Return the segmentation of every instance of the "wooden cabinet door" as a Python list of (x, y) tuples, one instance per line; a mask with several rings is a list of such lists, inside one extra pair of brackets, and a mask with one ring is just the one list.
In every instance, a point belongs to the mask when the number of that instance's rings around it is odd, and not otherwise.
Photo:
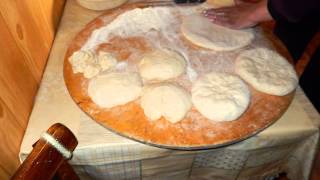
[(44, 69), (54, 36), (64, 5), (64, 0), (1, 0), (0, 3), (0, 153), (0, 179), (8, 179), (13, 173), (19, 165), (18, 154), (20, 146), (32, 107), (33, 103)]

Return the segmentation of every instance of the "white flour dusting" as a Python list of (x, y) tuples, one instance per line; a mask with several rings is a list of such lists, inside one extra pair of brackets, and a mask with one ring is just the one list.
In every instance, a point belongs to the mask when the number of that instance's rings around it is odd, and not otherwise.
[(117, 62), (116, 69), (119, 70), (124, 70), (128, 67), (128, 63), (126, 62), (119, 62), (118, 64)]
[(111, 36), (117, 36), (124, 37), (141, 35), (151, 30), (163, 31), (171, 24), (170, 21), (172, 17), (171, 11), (167, 8), (163, 7), (156, 8), (137, 8), (126, 12), (120, 15), (113, 21), (108, 25), (93, 31), (91, 36), (81, 49), (83, 50), (94, 49), (98, 45), (107, 41), (108, 41)]
[[(170, 80), (182, 86), (190, 92), (194, 80), (203, 75), (210, 72), (223, 72), (234, 73), (234, 60), (241, 51), (258, 47), (266, 47), (270, 49), (275, 49), (265, 36), (260, 28), (254, 28), (255, 34), (255, 38), (252, 43), (246, 47), (234, 51), (224, 52), (219, 52), (202, 48), (194, 48), (191, 43), (186, 41), (181, 34), (180, 27), (182, 19), (181, 17), (201, 11), (201, 7), (153, 7), (155, 8), (135, 9), (121, 14), (110, 23), (107, 16), (101, 17), (101, 20), (106, 23), (103, 27), (95, 30), (81, 49), (92, 50), (97, 49), (100, 44), (108, 42), (112, 38), (117, 36), (125, 38), (128, 37), (140, 37), (147, 42), (147, 47), (154, 49), (171, 49), (181, 53), (185, 58), (187, 62), (187, 73), (175, 79)], [(199, 131), (207, 129), (206, 119), (199, 113), (195, 111), (189, 111), (185, 118), (192, 120), (191, 126), (189, 121), (181, 121), (181, 126), (179, 130), (192, 131)], [(141, 57), (144, 52), (139, 51), (135, 52), (135, 47), (127, 47), (132, 49), (130, 56), (116, 65), (116, 71), (138, 72), (138, 63)], [(223, 132), (229, 131), (231, 126), (215, 123), (216, 128), (216, 132), (208, 132), (205, 136), (213, 138)], [(133, 105), (129, 104), (129, 106), (120, 106), (110, 111), (112, 116), (119, 116), (131, 109)], [(159, 129), (165, 129), (171, 124), (160, 121), (156, 123)], [(262, 117), (267, 114), (265, 112), (271, 112), (270, 107), (263, 113), (256, 111)], [(140, 99), (137, 99), (133, 104), (140, 104)], [(87, 91), (87, 86), (83, 85), (83, 91)], [(167, 142), (174, 142), (174, 138), (172, 137)], [(265, 118), (261, 118), (261, 121), (265, 121)]]
[[(90, 50), (95, 49), (101, 44), (106, 42), (113, 37), (118, 36), (122, 37), (137, 36), (143, 36), (151, 43), (154, 48), (169, 48), (177, 51), (181, 53), (185, 58), (187, 62), (187, 75), (190, 81), (194, 81), (198, 77), (198, 73), (193, 68), (187, 53), (188, 49), (183, 43), (178, 35), (179, 26), (180, 22), (176, 15), (179, 12), (184, 12), (188, 14), (196, 11), (193, 9), (189, 9), (189, 11), (182, 11), (181, 8), (176, 7), (175, 9), (166, 7), (157, 7), (153, 8), (137, 8), (126, 12), (120, 15), (109, 24), (93, 31), (86, 43), (82, 46), (81, 50)], [(116, 67), (119, 70), (124, 70), (128, 65), (121, 64)], [(159, 37), (159, 31), (161, 35)]]
[[(168, 7), (138, 8), (128, 11), (120, 15), (111, 22), (100, 28), (93, 31), (90, 37), (81, 49), (96, 49), (100, 44), (108, 42), (108, 40), (116, 36), (125, 38), (128, 37), (143, 37), (152, 49), (171, 49), (178, 52), (184, 56), (187, 62), (187, 69), (186, 74), (175, 80), (177, 83), (190, 90), (192, 83), (202, 75), (213, 71), (234, 73), (234, 59), (242, 50), (260, 46), (268, 46), (268, 42), (264, 36), (259, 36), (260, 32), (256, 33), (256, 37), (252, 44), (244, 48), (233, 51), (219, 52), (200, 48), (198, 49), (192, 48), (188, 42), (183, 37), (180, 31), (180, 26), (182, 22), (182, 17), (194, 13), (199, 12), (205, 7), (199, 6), (195, 6), (191, 7)], [(116, 66), (117, 71), (125, 71), (134, 72), (138, 71), (137, 65), (141, 57), (141, 52), (131, 54), (127, 60)]]

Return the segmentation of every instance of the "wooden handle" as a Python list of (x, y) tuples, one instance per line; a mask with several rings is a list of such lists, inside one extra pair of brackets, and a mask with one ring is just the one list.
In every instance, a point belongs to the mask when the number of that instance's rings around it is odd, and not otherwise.
[[(43, 139), (41, 138), (35, 145), (32, 151), (27, 158), (19, 168), (11, 179), (30, 179), (34, 180), (37, 179), (51, 179), (55, 175), (59, 168), (63, 165), (66, 161), (60, 152), (58, 151), (51, 145)], [(48, 135), (49, 134), (68, 150), (72, 153), (78, 143), (77, 139), (74, 135), (68, 128), (61, 124), (57, 123), (50, 127), (47, 131)], [(71, 174), (75, 174), (70, 166), (62, 166), (67, 168), (72, 170)], [(64, 170), (59, 170), (60, 172)]]

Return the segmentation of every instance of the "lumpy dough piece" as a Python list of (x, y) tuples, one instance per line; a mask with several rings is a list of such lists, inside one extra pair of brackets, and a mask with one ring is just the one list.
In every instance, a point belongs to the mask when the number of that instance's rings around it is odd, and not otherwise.
[(121, 72), (110, 72), (110, 73), (98, 75), (98, 76), (90, 80), (88, 88), (88, 92), (89, 96), (93, 101), (95, 103), (101, 107), (105, 108), (109, 108), (114, 107), (119, 105), (123, 105), (138, 98), (141, 94), (142, 87), (142, 83), (139, 74), (135, 73)]
[(117, 60), (111, 53), (105, 52), (99, 52), (98, 58), (98, 62), (103, 72), (104, 71), (109, 70), (114, 68), (117, 64)]
[(235, 30), (224, 27), (213, 23), (209, 21), (209, 19), (198, 14), (195, 14), (184, 17), (181, 27), (181, 31), (185, 38), (194, 44), (204, 48), (206, 48), (218, 51), (229, 51), (241, 48), (251, 43), (254, 38), (254, 34), (251, 29), (241, 30)]
[(100, 66), (96, 64), (87, 64), (87, 66), (85, 68), (83, 73), (84, 77), (88, 78), (89, 79), (97, 75), (98, 75), (101, 70)]
[(166, 80), (177, 77), (185, 72), (186, 68), (186, 62), (183, 56), (181, 55), (177, 52), (167, 49), (159, 49), (148, 52), (147, 52), (140, 61), (139, 64), (139, 69), (140, 73), (144, 80), (151, 81), (161, 81)]
[(237, 57), (235, 65), (235, 70), (240, 77), (246, 81), (251, 85), (257, 90), (265, 93), (273, 95), (282, 96), (287, 94), (293, 91), (296, 87), (298, 83), (298, 78), (296, 73), (293, 67), (286, 59), (281, 56), (276, 52), (265, 48), (255, 48), (257, 49), (248, 50), (243, 52)]
[(73, 71), (73, 73), (83, 73), (88, 65), (89, 64), (95, 64), (97, 60), (95, 53), (91, 51), (77, 51), (73, 53), (71, 57), (70, 55), (69, 62), (71, 63)]
[(162, 116), (167, 120), (173, 123), (175, 123), (183, 119), (192, 106), (190, 94), (184, 89), (180, 86), (170, 83), (159, 83), (161, 84), (151, 85), (144, 88), (141, 99), (141, 106), (143, 109), (146, 116), (151, 120), (156, 120), (162, 117)]
[(116, 66), (117, 62), (117, 61), (114, 56), (113, 57), (111, 53), (105, 52), (99, 52), (99, 53), (98, 57), (94, 52), (87, 50), (81, 50), (73, 53), (71, 57), (69, 58), (69, 62), (71, 63), (73, 71), (73, 73), (83, 73), (83, 76), (89, 79), (94, 77), (103, 71), (107, 71), (111, 70)]
[(210, 120), (219, 121), (231, 121), (236, 119), (242, 115), (247, 108), (249, 104), (250, 100), (250, 92), (247, 86), (238, 76), (226, 73), (211, 72), (203, 76), (195, 82), (192, 88), (192, 101), (195, 107), (202, 115)]

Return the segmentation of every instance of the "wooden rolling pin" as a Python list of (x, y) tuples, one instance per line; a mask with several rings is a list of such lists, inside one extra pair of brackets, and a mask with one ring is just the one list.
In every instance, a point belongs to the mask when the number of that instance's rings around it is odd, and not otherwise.
[[(12, 178), (13, 180), (22, 179), (26, 180), (47, 179), (51, 179), (56, 176), (59, 179), (66, 179), (70, 180), (75, 179), (79, 179), (75, 173), (72, 168), (66, 161), (71, 158), (73, 150), (75, 149), (78, 143), (77, 139), (74, 135), (68, 128), (61, 124), (57, 123), (50, 127), (34, 145), (33, 149), (26, 159), (13, 176)], [(58, 145), (51, 145), (58, 142)], [(56, 147), (60, 144), (62, 147)]]

